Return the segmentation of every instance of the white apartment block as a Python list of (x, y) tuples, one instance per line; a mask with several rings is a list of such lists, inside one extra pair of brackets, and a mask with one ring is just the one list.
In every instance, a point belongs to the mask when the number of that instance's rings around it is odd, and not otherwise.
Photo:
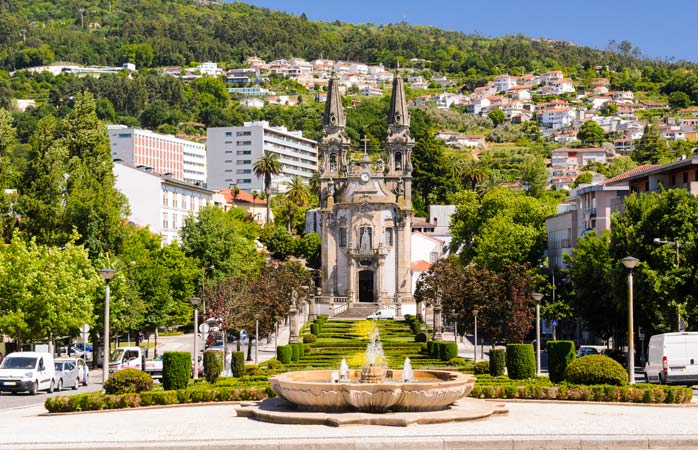
[(127, 165), (134, 167), (143, 166), (150, 168), (158, 174), (169, 174), (175, 179), (194, 184), (203, 184), (207, 183), (206, 145), (178, 138), (174, 136), (155, 133), (151, 131), (119, 125), (108, 125), (108, 131), (110, 140), (112, 159), (122, 161)]
[(205, 188), (176, 180), (168, 176), (163, 176), (155, 173), (149, 168), (134, 168), (124, 164), (115, 163), (113, 169), (116, 180), (116, 188), (126, 196), (130, 206), (130, 213), (128, 220), (141, 227), (148, 227), (151, 232), (161, 235), (162, 245), (167, 245), (180, 238), (179, 233), (189, 215), (197, 216), (200, 209), (207, 206), (216, 204), (216, 193)]
[(309, 180), (317, 169), (318, 161), (317, 142), (303, 137), (301, 131), (289, 131), (284, 127), (272, 127), (265, 121), (247, 122), (241, 127), (217, 127), (208, 129), (208, 149), (207, 160), (209, 169), (208, 180), (208, 187), (215, 190), (226, 189), (234, 185), (247, 192), (264, 192), (264, 180), (255, 176), (253, 166), (266, 152), (276, 154), (283, 166), (281, 174), (272, 178), (272, 189), (276, 192), (285, 190), (284, 183), (296, 175)]

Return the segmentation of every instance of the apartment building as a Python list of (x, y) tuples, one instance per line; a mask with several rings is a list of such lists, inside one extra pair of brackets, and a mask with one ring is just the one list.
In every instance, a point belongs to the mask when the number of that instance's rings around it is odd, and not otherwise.
[(144, 166), (159, 174), (168, 174), (174, 179), (194, 184), (204, 185), (207, 181), (206, 146), (203, 144), (178, 138), (172, 135), (161, 134), (146, 130), (119, 125), (108, 125), (108, 131), (111, 147), (112, 159), (121, 161), (125, 164), (132, 167)]
[(296, 175), (309, 180), (317, 169), (318, 161), (317, 142), (303, 137), (301, 131), (289, 131), (284, 127), (271, 127), (267, 121), (247, 122), (240, 127), (217, 127), (208, 129), (208, 146), (207, 161), (209, 169), (208, 186), (217, 190), (230, 188), (231, 185), (236, 185), (242, 190), (248, 192), (264, 192), (264, 180), (255, 176), (253, 166), (266, 152), (276, 154), (283, 167), (281, 175), (272, 177), (272, 189), (277, 192), (286, 190), (284, 183)]

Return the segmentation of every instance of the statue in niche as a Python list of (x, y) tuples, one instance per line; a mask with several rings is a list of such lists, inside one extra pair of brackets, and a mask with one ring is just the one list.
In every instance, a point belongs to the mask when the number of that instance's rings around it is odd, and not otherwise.
[(360, 239), (360, 250), (365, 251), (371, 250), (370, 249), (370, 236), (369, 236), (367, 228), (363, 228), (362, 233)]
[(395, 192), (397, 195), (399, 197), (404, 195), (404, 182), (402, 178), (401, 178), (397, 180)]
[(376, 162), (376, 172), (381, 175), (383, 174), (384, 170), (384, 162), (382, 158), (378, 158), (378, 159)]
[(330, 179), (328, 185), (327, 190), (329, 198), (330, 197), (334, 197), (335, 193), (335, 187), (333, 179)]

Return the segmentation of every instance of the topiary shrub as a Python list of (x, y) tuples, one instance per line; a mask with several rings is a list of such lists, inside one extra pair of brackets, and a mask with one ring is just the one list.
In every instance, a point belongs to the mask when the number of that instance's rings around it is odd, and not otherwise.
[(587, 355), (587, 356), (573, 360), (567, 367), (564, 373), (564, 380), (572, 384), (579, 384), (590, 385), (605, 384), (621, 386), (628, 384), (628, 375), (622, 365), (609, 357), (602, 355)]
[(275, 358), (273, 358), (266, 361), (266, 365), (267, 369), (272, 370), (278, 370), (282, 368), (283, 364)]
[(320, 331), (320, 326), (316, 323), (312, 323), (310, 327), (311, 334), (317, 336), (319, 335)]
[(231, 357), (231, 372), (234, 378), (239, 378), (244, 376), (245, 358), (244, 352), (239, 352), (235, 351), (237, 352), (232, 352)]
[(476, 363), (475, 363), (473, 367), (473, 372), (475, 375), (486, 374), (490, 373), (490, 362), (488, 361), (480, 361)]
[(465, 366), (466, 364), (466, 359), (461, 357), (454, 357), (456, 358), (451, 358), (448, 362), (450, 366), (458, 367)]
[(318, 340), (317, 339), (316, 335), (312, 334), (306, 334), (304, 335), (303, 336), (303, 343), (309, 344), (314, 343)]
[(139, 393), (143, 391), (148, 391), (152, 389), (153, 381), (152, 377), (147, 373), (138, 369), (125, 369), (115, 372), (110, 378), (109, 377), (104, 385), (104, 389), (107, 394), (114, 394)]
[(282, 346), (277, 346), (277, 358), (281, 363), (286, 365), (292, 363), (292, 348), (287, 345)]
[(295, 344), (288, 344), (291, 349), (291, 358), (292, 362), (299, 361), (300, 357), (299, 349), (297, 344), (293, 343)]
[(429, 355), (435, 358), (440, 358), (440, 347), (442, 343), (441, 341), (429, 341), (427, 344), (431, 343), (430, 351)]
[(417, 342), (427, 342), (428, 340), (428, 338), (426, 334), (422, 332), (419, 332), (415, 337), (414, 341)]
[(508, 344), (506, 348), (506, 365), (509, 378), (514, 379), (523, 379), (534, 378), (536, 373), (536, 368), (535, 355), (533, 345), (529, 344)]
[(303, 358), (305, 355), (305, 347), (302, 341), (297, 343), (293, 345), (295, 345), (298, 347), (299, 359)]
[(210, 384), (214, 384), (218, 379), (223, 369), (223, 352), (216, 350), (205, 350), (203, 358), (203, 363), (205, 376), (207, 380)]
[(574, 342), (567, 340), (561, 340), (559, 341), (548, 341), (546, 347), (548, 358), (548, 363), (549, 379), (554, 383), (560, 383), (564, 378), (564, 372), (567, 367), (575, 358), (576, 351)]
[(187, 387), (189, 379), (192, 373), (192, 355), (188, 352), (163, 352), (163, 370), (162, 381), (164, 390), (172, 390), (183, 389)]
[(489, 374), (494, 377), (504, 375), (505, 370), (506, 366), (506, 354), (505, 350), (501, 349), (493, 349), (490, 351), (489, 368)]
[(453, 342), (442, 342), (439, 349), (439, 356), (442, 361), (447, 361), (458, 356), (458, 347), (457, 343)]
[(433, 356), (433, 350), (434, 352), (433, 346), (434, 348), (435, 341), (429, 340), (426, 343), (426, 354), (430, 356)]

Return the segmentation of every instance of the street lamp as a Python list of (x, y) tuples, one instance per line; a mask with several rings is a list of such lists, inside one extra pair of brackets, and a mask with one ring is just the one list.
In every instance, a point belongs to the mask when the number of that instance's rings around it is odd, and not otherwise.
[(205, 283), (206, 271), (215, 269), (215, 265), (211, 265), (207, 267), (203, 271), (202, 275), (201, 286), (201, 296), (203, 308), (202, 312), (203, 316), (203, 321), (205, 321), (207, 316), (206, 307), (205, 295), (204, 293)]
[(631, 256), (629, 256), (622, 259), (622, 263), (628, 270), (627, 282), (628, 288), (628, 351), (627, 360), (629, 380), (629, 384), (634, 384), (635, 380), (634, 367), (634, 335), (633, 326), (634, 328), (633, 319), (633, 281), (632, 270), (638, 264), (639, 260)]
[[(675, 262), (677, 269), (680, 264), (680, 254), (679, 250), (680, 248), (680, 244), (679, 240), (675, 241), (662, 240), (659, 238), (654, 238), (653, 243), (657, 245), (675, 245)], [(683, 331), (684, 326), (683, 325), (681, 317), (681, 311), (679, 306), (677, 303), (677, 329), (679, 332)]]
[(103, 384), (107, 382), (108, 376), (109, 364), (109, 350), (110, 348), (109, 343), (110, 335), (109, 337), (110, 325), (110, 281), (116, 273), (116, 270), (111, 268), (106, 268), (99, 270), (99, 272), (106, 284), (105, 293), (104, 316), (104, 345), (102, 362), (103, 380)]
[(540, 303), (543, 297), (543, 293), (536, 293), (531, 294), (536, 304), (536, 361), (537, 375), (540, 376), (541, 374), (541, 357), (540, 342), (541, 338), (540, 333)]
[(478, 313), (479, 311), (477, 306), (474, 306), (473, 310), (474, 322), (474, 362), (477, 362), (477, 347), (478, 343), (477, 332), (477, 321)]
[(255, 319), (255, 365), (258, 365), (258, 353), (259, 331), (259, 324), (260, 314), (256, 314), (254, 315)]
[(190, 301), (194, 309), (194, 371), (193, 378), (198, 380), (198, 331), (198, 306), (202, 300), (198, 297), (191, 297)]

